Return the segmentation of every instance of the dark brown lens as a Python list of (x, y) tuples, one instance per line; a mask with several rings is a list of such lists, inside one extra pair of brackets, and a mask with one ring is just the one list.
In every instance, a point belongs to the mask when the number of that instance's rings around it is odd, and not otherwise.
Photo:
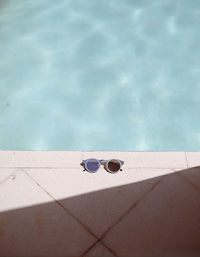
[(115, 160), (110, 160), (112, 161), (109, 161), (108, 165), (108, 169), (113, 172), (115, 172), (119, 171), (120, 167), (120, 165), (119, 161)]

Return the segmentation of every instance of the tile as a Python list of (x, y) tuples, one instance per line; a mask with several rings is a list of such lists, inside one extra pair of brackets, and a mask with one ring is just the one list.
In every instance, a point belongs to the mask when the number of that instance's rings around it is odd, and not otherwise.
[(186, 152), (186, 156), (189, 168), (190, 167), (200, 166), (200, 152)]
[(2, 182), (4, 181), (15, 172), (18, 170), (15, 168), (0, 168), (0, 183), (4, 183)]
[(81, 152), (71, 151), (0, 151), (0, 167), (76, 167), (80, 167), (80, 163), (82, 159), (82, 154)]
[[(130, 212), (110, 231), (108, 233), (103, 240), (103, 242), (116, 252), (118, 256), (123, 257), (135, 256), (146, 257), (158, 257), (162, 256), (169, 257), (187, 256), (194, 257), (200, 256), (200, 192), (188, 184), (182, 177), (175, 173), (168, 175), (150, 192), (140, 202), (134, 209)], [(144, 184), (146, 181), (140, 183)]]
[(83, 152), (83, 159), (91, 158), (104, 159), (110, 159), (114, 158), (124, 160), (125, 164), (124, 163), (124, 168), (131, 167), (142, 167), (163, 168), (167, 168), (178, 167), (182, 168), (187, 167), (186, 159), (185, 157), (185, 153), (183, 152)]
[(182, 171), (188, 168), (171, 168), (175, 171), (174, 172)]
[(186, 169), (182, 170), (178, 170), (180, 171), (178, 173), (186, 178), (188, 182), (192, 183), (195, 186), (200, 189), (200, 167), (195, 167)]
[(98, 243), (85, 255), (83, 256), (86, 257), (115, 257), (115, 255), (107, 249), (104, 245), (99, 242), (100, 243)]
[[(131, 169), (125, 170), (116, 174), (111, 174), (102, 169), (100, 169), (97, 173), (93, 174), (81, 171), (78, 169), (25, 169), (29, 174), (56, 199), (58, 200), (80, 220), (98, 237), (99, 237), (131, 207), (140, 198), (159, 180), (161, 176), (172, 172), (172, 170), (166, 169)], [(147, 179), (147, 183), (140, 185), (140, 181), (142, 181)]]
[(20, 256), (47, 256), (51, 257), (60, 256), (81, 256), (96, 240), (70, 215), (59, 205), (51, 199), (51, 197), (38, 186), (23, 172), (19, 171), (16, 175), (15, 179), (9, 179), (0, 186), (0, 256), (7, 256), (11, 257)]

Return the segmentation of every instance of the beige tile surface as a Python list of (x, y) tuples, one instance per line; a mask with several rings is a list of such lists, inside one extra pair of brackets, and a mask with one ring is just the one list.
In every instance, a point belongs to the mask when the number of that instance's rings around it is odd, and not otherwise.
[(116, 255), (109, 251), (103, 244), (99, 242), (100, 243), (98, 243), (85, 255), (83, 256), (86, 257), (115, 257)]
[(180, 169), (178, 173), (184, 177), (188, 181), (193, 185), (200, 189), (200, 167), (194, 167), (192, 168), (181, 170)]
[(124, 163), (124, 168), (129, 167), (143, 167), (164, 168), (170, 168), (174, 167), (181, 168), (187, 167), (186, 159), (185, 157), (185, 153), (183, 152), (83, 152), (83, 159), (91, 158), (106, 159), (111, 159), (113, 158), (120, 159), (124, 160), (125, 164)]
[[(135, 256), (140, 257), (200, 257), (200, 173), (199, 162), (200, 153), (168, 152), (88, 152), (24, 151), (0, 151), (0, 257), (41, 257), (45, 256), (66, 257), (78, 256), (95, 257), (101, 256), (110, 257), (116, 256), (121, 257)], [(101, 167), (97, 173), (91, 174), (83, 170), (79, 163), (85, 158), (94, 158), (103, 159), (118, 158), (126, 161), (122, 172), (115, 174), (110, 174)], [(193, 168), (187, 168), (187, 163)], [(99, 239), (98, 243), (94, 244)]]
[(185, 256), (196, 257), (200, 256), (200, 192), (192, 186), (179, 175), (175, 173), (165, 177), (156, 187), (143, 198), (139, 204), (107, 234), (103, 241), (106, 244), (116, 252), (121, 257), (135, 256), (146, 257), (158, 257), (163, 256), (168, 257)]
[[(97, 173), (93, 174), (86, 172), (84, 172), (80, 169), (26, 169), (26, 172), (32, 176), (40, 185), (64, 206), (69, 210), (91, 230), (92, 230), (98, 238), (115, 222), (151, 188), (162, 176), (174, 172), (169, 169), (129, 169), (117, 174), (111, 174), (102, 169), (100, 169)], [(144, 180), (148, 181), (143, 184), (139, 183)]]
[(1, 183), (7, 178), (17, 171), (19, 169), (13, 168), (0, 168), (0, 183)]
[(27, 175), (25, 175), (23, 171), (17, 171), (13, 177), (10, 176), (5, 182), (1, 184), (0, 189), (0, 212), (16, 209), (45, 203), (52, 202), (52, 199), (37, 186), (35, 184)]
[(200, 166), (200, 152), (186, 152), (186, 156), (189, 168), (190, 167)]
[(79, 167), (82, 159), (82, 153), (77, 151), (24, 151), (0, 151), (0, 167), (51, 167), (69, 167), (73, 168), (75, 167)]
[(27, 175), (20, 171), (16, 173), (15, 179), (9, 179), (0, 185), (0, 256), (6, 257), (4, 256), (14, 257), (18, 256), (22, 257), (33, 256), (53, 256), (81, 256), (95, 241), (95, 239), (72, 217), (60, 206), (55, 202), (52, 201), (51, 197), (47, 194), (28, 177)]

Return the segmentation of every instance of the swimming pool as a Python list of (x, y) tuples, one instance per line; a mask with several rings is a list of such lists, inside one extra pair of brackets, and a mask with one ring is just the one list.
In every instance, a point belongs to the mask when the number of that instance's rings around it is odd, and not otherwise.
[(58, 1), (44, 0), (29, 1), (25, 0), (7, 1), (0, 1), (0, 149), (31, 150), (111, 150), (176, 151), (180, 150), (194, 151), (199, 150), (200, 140), (200, 8), (200, 0), (166, 0), (162, 1), (136, 0), (104, 0), (100, 1), (62, 0)]

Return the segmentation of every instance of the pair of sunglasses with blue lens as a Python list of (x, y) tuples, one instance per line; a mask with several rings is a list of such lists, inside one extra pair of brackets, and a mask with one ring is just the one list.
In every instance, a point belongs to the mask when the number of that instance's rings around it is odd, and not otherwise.
[(117, 173), (117, 172), (122, 170), (122, 168), (121, 168), (124, 163), (125, 162), (117, 159), (104, 160), (92, 159), (87, 159), (82, 161), (81, 165), (84, 166), (85, 170), (91, 173), (93, 173), (97, 172), (100, 167), (100, 165), (103, 165), (106, 170), (107, 171), (111, 173)]

